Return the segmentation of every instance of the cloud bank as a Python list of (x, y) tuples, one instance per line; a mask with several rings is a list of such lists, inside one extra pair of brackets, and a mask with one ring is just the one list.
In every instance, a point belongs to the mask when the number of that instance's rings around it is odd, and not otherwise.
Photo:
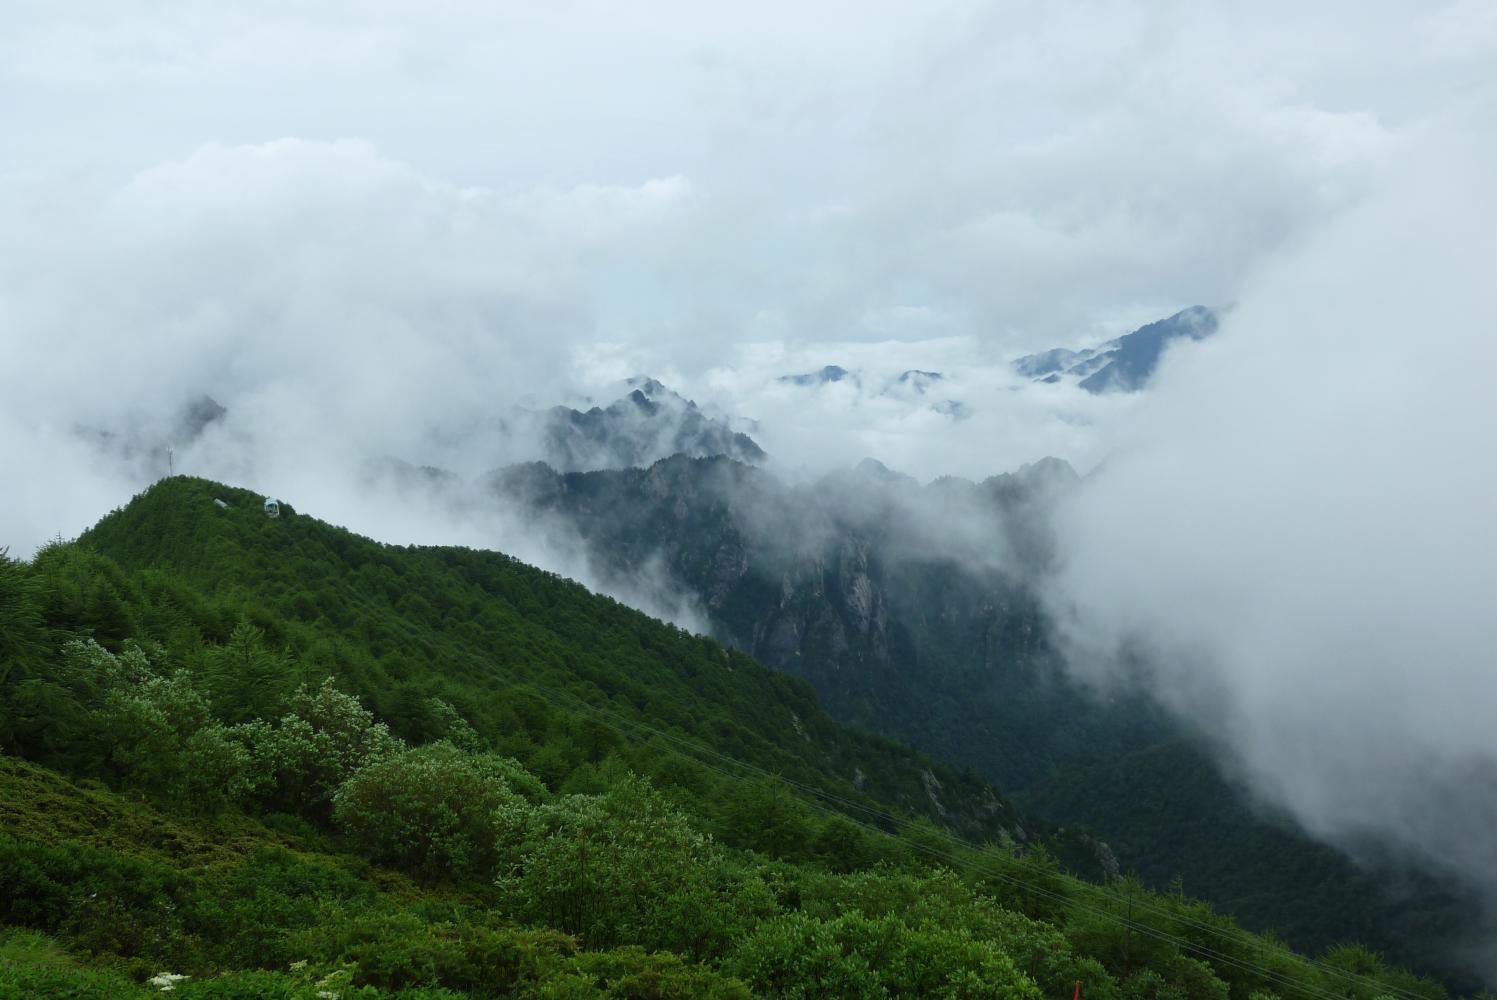
[[(811, 477), (869, 456), (925, 479), (953, 473), (979, 478), (1055, 453), (1085, 463), (1098, 453), (1096, 429), (1131, 402), (1034, 384), (1012, 372), (1006, 347), (971, 334), (913, 339), (725, 342), (698, 367), (666, 341), (602, 339), (618, 315), (610, 307), (645, 267), (664, 268), (693, 241), (703, 198), (690, 181), (670, 175), (629, 186), (584, 185), (507, 192), (434, 180), (362, 142), (286, 140), (243, 146), (210, 145), (137, 173), (116, 188), (61, 199), (48, 184), (12, 190), (13, 238), (0, 247), (0, 321), (7, 362), (0, 374), (5, 449), (27, 473), (15, 480), (0, 542), (24, 553), (51, 536), (72, 534), (166, 470), (162, 447), (175, 445), (175, 469), (243, 483), (303, 504), (320, 497), (326, 515), (356, 524), (372, 496), (361, 480), (370, 462), (388, 458), (441, 467), (467, 479), (531, 454), (498, 431), (514, 405), (541, 407), (607, 391), (625, 376), (647, 371), (745, 422), (788, 476)], [(805, 389), (779, 383), (778, 376), (832, 361), (858, 368), (860, 383)], [(178, 433), (181, 407), (205, 392), (229, 411), (195, 440)], [(138, 443), (131, 455), (89, 447), (81, 440), (101, 432)], [(902, 370), (941, 370), (943, 380), (922, 389), (896, 383)], [(891, 336), (923, 321), (913, 309), (883, 332)], [(963, 410), (940, 409), (955, 397)]]
[(1094, 681), (1116, 681), (1124, 664), (1221, 749), (1233, 772), (1265, 801), (1286, 810), (1312, 834), (1355, 850), (1384, 849), (1497, 894), (1497, 730), (1490, 715), (1497, 697), (1488, 619), (1497, 584), (1497, 535), (1491, 528), (1497, 471), (1492, 462), (1497, 406), (1490, 375), (1497, 362), (1489, 283), (1497, 255), (1497, 186), (1491, 173), (1490, 117), (1453, 134), (1420, 134), (1391, 166), (1378, 194), (1252, 275), (1218, 337), (1167, 361), (1155, 389), (1128, 421), (1126, 437), (1059, 518), (1066, 558), (1050, 597), (1066, 628), (1074, 668)]
[[(384, 453), (473, 475), (495, 462), (485, 423), (503, 405), (547, 405), (641, 371), (759, 424), (766, 448), (793, 472), (870, 456), (926, 479), (951, 472), (978, 478), (1054, 453), (1087, 468), (1108, 448), (1095, 432), (1124, 404), (1016, 391), (1006, 360), (1024, 351), (1099, 340), (1192, 303), (1229, 304), (1248, 270), (1368, 191), (1398, 132), (1486, 79), (1492, 27), (1480, 5), (1389, 3), (1307, 12), (1292, 4), (1161, 9), (1123, 0), (1079, 11), (1029, 2), (767, 4), (732, 12), (667, 1), (625, 11), (592, 0), (537, 6), (397, 0), (307, 8), (275, 2), (176, 11), (144, 0), (60, 6), (27, 0), (13, 10), (0, 46), (0, 243), (0, 393), (7, 453), (54, 457), (24, 478), (0, 534), (19, 550), (85, 523), (119, 498), (96, 462), (68, 460), (72, 428), (163, 424), (188, 397), (206, 391), (231, 409), (229, 423), (187, 458), (190, 468), (296, 495), (309, 475)], [(773, 377), (833, 362), (893, 375), (897, 365), (947, 373), (974, 411), (966, 422), (880, 394), (786, 396)]]

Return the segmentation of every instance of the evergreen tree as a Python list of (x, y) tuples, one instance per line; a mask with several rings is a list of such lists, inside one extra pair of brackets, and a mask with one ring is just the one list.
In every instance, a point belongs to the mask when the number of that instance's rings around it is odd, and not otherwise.
[(209, 686), (221, 717), (230, 722), (242, 722), (257, 718), (273, 717), (277, 708), (284, 702), (294, 670), (287, 655), (267, 649), (263, 631), (241, 616), (224, 646), (214, 651), (209, 661)]

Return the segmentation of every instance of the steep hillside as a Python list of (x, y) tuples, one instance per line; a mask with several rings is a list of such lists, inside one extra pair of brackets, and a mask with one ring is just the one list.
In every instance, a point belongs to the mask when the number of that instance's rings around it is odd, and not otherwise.
[(1175, 881), (1193, 896), (1217, 901), (1247, 926), (1280, 928), (1297, 946), (1316, 951), (1347, 939), (1356, 939), (1397, 960), (1440, 972), (1458, 981), (1473, 982), (1457, 942), (1472, 940), (1485, 922), (1480, 901), (1428, 876), (1401, 867), (1373, 853), (1360, 865), (1338, 850), (1309, 839), (1287, 820), (1256, 810), (1244, 792), (1227, 781), (1202, 748), (1181, 739), (1107, 760), (1069, 765), (1019, 798), (1029, 810), (1097, 830), (1148, 884), (1165, 887)]
[(1077, 480), (1063, 463), (1045, 463), (979, 484), (945, 479), (924, 487), (871, 462), (806, 487), (786, 487), (768, 473), (724, 460), (693, 461), (678, 456), (646, 469), (563, 475), (535, 465), (504, 470), (488, 482), (497, 496), (568, 524), (589, 543), (601, 565), (624, 580), (641, 565), (659, 565), (701, 602), (719, 639), (810, 682), (834, 716), (891, 735), (980, 774), (1054, 824), (1085, 826), (1112, 845), (1123, 865), (1162, 889), (1176, 879), (1259, 929), (1272, 929), (1305, 948), (1320, 948), (1351, 936), (1368, 940), (1391, 955), (1460, 977), (1467, 966), (1446, 942), (1477, 933), (1483, 922), (1470, 902), (1392, 868), (1368, 870), (1285, 824), (1260, 816), (1199, 749), (1144, 696), (1121, 694), (1101, 700), (1073, 685), (1051, 644), (1051, 629), (1032, 587), (1050, 553), (1046, 509)]
[(643, 469), (563, 475), (539, 465), (518, 466), (492, 476), (487, 486), (499, 499), (563, 521), (590, 545), (601, 571), (622, 580), (655, 561), (704, 606), (718, 638), (764, 662), (809, 680), (834, 716), (915, 742), (940, 757), (978, 769), (1001, 788), (1020, 790), (1066, 761), (1108, 756), (1151, 745), (1164, 724), (1143, 698), (1105, 706), (1071, 685), (1058, 665), (1043, 612), (1025, 580), (1049, 557), (1044, 507), (1076, 480), (1068, 465), (1051, 461), (977, 484), (948, 478), (925, 488), (872, 462), (804, 487), (789, 488), (767, 472), (722, 459), (692, 460), (678, 456)]
[(1130, 879), (1095, 885), (1063, 875), (989, 788), (888, 741), (844, 729), (821, 712), (804, 684), (494, 553), (381, 546), (299, 514), (286, 503), (272, 520), (254, 495), (194, 479), (160, 483), (74, 542), (51, 545), (29, 563), (0, 562), (0, 996), (249, 998), (684, 997), (924, 996), (1029, 1000), (1069, 993), (1077, 981), (1100, 1000), (1446, 996), (1441, 986), (1389, 968), (1363, 948), (1339, 947), (1312, 963), (1181, 896), (1151, 895)]
[[(945, 822), (964, 835), (986, 840), (1012, 828), (1017, 819), (989, 786), (883, 738), (843, 728), (822, 710), (809, 686), (703, 637), (696, 637), (501, 554), (456, 548), (404, 548), (381, 545), (295, 512), (285, 503), (279, 520), (266, 518), (254, 494), (182, 477), (161, 483), (81, 536), (79, 544), (108, 557), (127, 572), (166, 576), (207, 596), (214, 606), (249, 613), (273, 645), (286, 647), (308, 679), (332, 674), (369, 699), (379, 715), (400, 717), (429, 696), (440, 695), (481, 728), (505, 732), (507, 744), (546, 736), (555, 710), (538, 708), (525, 685), (540, 686), (652, 725), (701, 739), (715, 749), (865, 804), (899, 808)], [(204, 622), (168, 623), (228, 638), (234, 619), (226, 612)], [(572, 749), (582, 759), (600, 760), (608, 748), (583, 744)], [(183, 609), (169, 608), (157, 613), (177, 617)]]

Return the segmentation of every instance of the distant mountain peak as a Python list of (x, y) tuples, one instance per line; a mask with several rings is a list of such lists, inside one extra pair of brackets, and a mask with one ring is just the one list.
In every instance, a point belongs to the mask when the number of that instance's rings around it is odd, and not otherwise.
[(696, 458), (723, 455), (748, 464), (762, 463), (768, 456), (750, 436), (735, 429), (728, 418), (708, 412), (649, 375), (637, 375), (622, 382), (623, 394), (605, 406), (595, 405), (584, 411), (560, 405), (541, 411), (522, 410), (503, 426), (511, 438), (520, 441), (525, 457), (537, 459), (563, 472), (588, 471), (611, 468), (645, 467), (677, 453)]
[(223, 421), (229, 411), (208, 394), (200, 393), (186, 399), (174, 409), (165, 413), (126, 415), (109, 427), (79, 425), (73, 429), (80, 438), (111, 457), (134, 465), (153, 478), (173, 471), (173, 454), (194, 444), (210, 427)]
[(178, 428), (183, 437), (189, 440), (196, 438), (207, 426), (220, 420), (228, 413), (227, 409), (207, 394), (200, 394), (187, 402), (181, 409), (178, 416)]
[(780, 384), (809, 388), (816, 388), (835, 383), (845, 383), (862, 391), (866, 386), (869, 394), (894, 398), (910, 403), (918, 403), (954, 420), (961, 420), (971, 416), (972, 411), (966, 403), (955, 399), (943, 399), (927, 403), (923, 398), (930, 389), (947, 379), (943, 372), (918, 369), (907, 369), (892, 377), (867, 375), (863, 372), (846, 369), (838, 365), (828, 365), (815, 372), (779, 376), (774, 380)]
[(856, 374), (838, 365), (833, 364), (825, 366), (817, 372), (780, 376), (775, 380), (780, 383), (802, 386), (821, 385), (849, 380), (854, 384), (858, 384), (859, 378)]
[(1145, 387), (1151, 378), (1166, 347), (1177, 341), (1203, 339), (1215, 333), (1219, 324), (1219, 313), (1205, 306), (1194, 305), (1165, 318), (1148, 324), (1096, 348), (1077, 350), (1058, 348), (1018, 358), (1012, 365), (1018, 373), (1038, 382), (1052, 384), (1074, 381), (1079, 387), (1093, 394), (1137, 391)]
[(911, 369), (901, 373), (895, 380), (898, 384), (914, 386), (921, 390), (933, 383), (944, 379), (944, 375), (939, 372)]
[(633, 390), (653, 399), (658, 396), (671, 396), (681, 398), (678, 394), (653, 377), (646, 375), (638, 375), (625, 380), (625, 384)]

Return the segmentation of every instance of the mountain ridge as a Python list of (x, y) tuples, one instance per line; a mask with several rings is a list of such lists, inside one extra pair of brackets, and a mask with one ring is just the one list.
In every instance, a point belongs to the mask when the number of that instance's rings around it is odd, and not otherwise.
[(1050, 384), (1070, 382), (1092, 394), (1141, 391), (1149, 383), (1166, 349), (1173, 343), (1202, 340), (1214, 334), (1219, 327), (1220, 317), (1218, 312), (1204, 306), (1196, 305), (1138, 328), (1098, 347), (1078, 350), (1056, 348), (1018, 358), (1011, 364), (1018, 373), (1035, 381)]
[[(1162, 889), (1178, 874), (1257, 927), (1273, 926), (1305, 946), (1323, 947), (1353, 932), (1409, 962), (1433, 952), (1450, 926), (1480, 926), (1467, 900), (1435, 881), (1391, 873), (1387, 881), (1280, 820), (1261, 817), (1211, 760), (1197, 735), (1183, 728), (1142, 691), (1124, 688), (1103, 699), (1071, 680), (1037, 592), (1055, 548), (1048, 513), (1080, 481), (1067, 464), (1052, 459), (978, 483), (949, 477), (924, 485), (870, 460), (812, 483), (786, 487), (770, 473), (718, 459), (688, 460), (677, 456), (645, 469), (564, 474), (539, 466), (486, 479), (496, 503), (512, 504), (571, 527), (595, 555), (594, 568), (626, 578), (639, 565), (654, 565), (699, 602), (719, 639), (810, 682), (830, 711), (843, 720), (892, 735), (975, 771), (1056, 824), (1080, 824), (1111, 844), (1125, 868), (1136, 868)], [(1157, 787), (1171, 769), (1155, 765), (1162, 746), (1181, 773), (1193, 774), (1187, 798), (1173, 799)], [(1308, 903), (1290, 872), (1314, 872), (1325, 891)], [(1179, 832), (1212, 829), (1204, 842), (1175, 845), (1162, 816)], [(1162, 806), (1155, 815), (1117, 790), (1131, 784)], [(1418, 918), (1400, 902), (1399, 882), (1417, 883)], [(1215, 811), (1237, 822), (1209, 824), (1200, 815)], [(1086, 807), (1091, 800), (1111, 802), (1112, 812)]]
[[(70, 542), (55, 542), (27, 562), (0, 560), (0, 994), (136, 998), (170, 989), (185, 999), (335, 995), (443, 1000), (459, 996), (729, 998), (823, 993), (1038, 1000), (1084, 982), (1095, 999), (1196, 996), (1219, 1000), (1285, 986), (1318, 994), (1353, 966), (1358, 1000), (1396, 989), (1439, 1000), (1445, 991), (1347, 947), (1314, 964), (1181, 896), (1148, 894), (1091, 835), (1031, 827), (982, 780), (887, 739), (834, 722), (803, 681), (500, 554), (456, 547), (382, 545), (306, 515), (284, 497), (277, 518), (264, 514), (259, 493), (177, 476), (158, 483)], [(1064, 874), (1051, 851), (1066, 851), (1111, 881), (1092, 885)], [(884, 471), (865, 465), (854, 479), (883, 482)]]

